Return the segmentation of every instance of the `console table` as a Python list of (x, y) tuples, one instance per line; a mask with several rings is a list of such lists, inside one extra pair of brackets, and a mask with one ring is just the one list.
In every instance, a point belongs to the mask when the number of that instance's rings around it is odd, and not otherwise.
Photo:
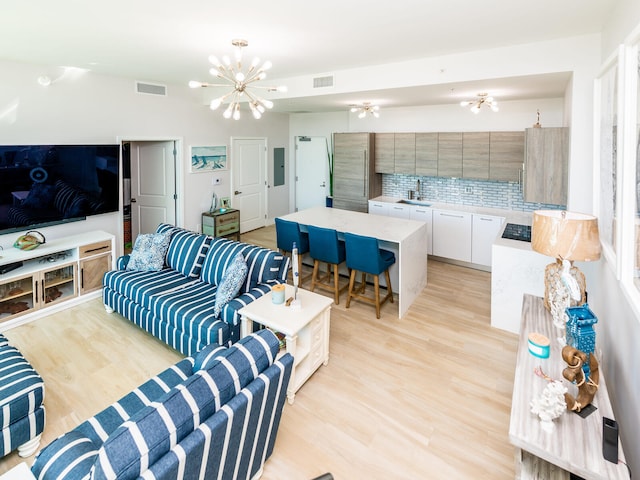
[[(554, 421), (554, 429), (550, 432), (543, 431), (537, 416), (530, 412), (530, 401), (541, 394), (547, 382), (534, 374), (534, 369), (540, 365), (549, 377), (562, 381), (573, 395), (577, 395), (577, 388), (562, 377), (562, 371), (566, 365), (561, 356), (562, 347), (556, 339), (558, 335), (550, 314), (544, 307), (542, 298), (525, 293), (523, 300), (522, 317), (513, 391), (509, 436), (511, 443), (520, 450), (516, 472), (521, 479), (535, 478), (568, 479), (570, 472), (587, 480), (629, 479), (627, 467), (621, 463), (616, 464), (606, 461), (602, 454), (602, 417), (614, 418), (602, 369), (600, 371), (599, 388), (592, 403), (598, 409), (585, 418), (568, 411)], [(550, 356), (547, 360), (534, 357), (528, 350), (528, 334), (532, 332), (542, 333), (551, 340)], [(620, 440), (618, 459), (626, 461)]]

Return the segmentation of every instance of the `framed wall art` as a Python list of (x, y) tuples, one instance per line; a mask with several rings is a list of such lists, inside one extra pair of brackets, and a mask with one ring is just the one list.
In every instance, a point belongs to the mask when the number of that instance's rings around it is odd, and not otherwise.
[(191, 160), (190, 169), (190, 173), (197, 173), (217, 171), (227, 169), (227, 149), (226, 144), (222, 146), (191, 146), (190, 156)]

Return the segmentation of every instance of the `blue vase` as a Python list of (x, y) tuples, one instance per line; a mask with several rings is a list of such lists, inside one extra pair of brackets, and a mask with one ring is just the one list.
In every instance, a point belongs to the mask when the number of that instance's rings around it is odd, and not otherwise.
[(565, 309), (568, 319), (566, 326), (566, 343), (571, 346), (587, 354), (587, 361), (582, 367), (587, 379), (590, 375), (590, 370), (589, 363), (590, 355), (594, 353), (596, 336), (593, 325), (599, 321), (586, 303), (580, 306), (569, 307)]

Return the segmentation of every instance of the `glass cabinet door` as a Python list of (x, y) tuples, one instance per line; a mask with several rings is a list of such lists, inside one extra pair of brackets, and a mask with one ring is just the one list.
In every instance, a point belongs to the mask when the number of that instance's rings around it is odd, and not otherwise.
[(21, 278), (13, 279), (0, 284), (0, 321), (4, 321), (19, 315), (32, 311), (35, 307), (33, 287), (34, 285), (34, 279), (33, 275), (28, 275)]
[(35, 289), (38, 296), (37, 302), (42, 306), (47, 306), (56, 302), (68, 299), (77, 296), (75, 268), (76, 270), (76, 264), (68, 264), (47, 270), (42, 272), (38, 284)]

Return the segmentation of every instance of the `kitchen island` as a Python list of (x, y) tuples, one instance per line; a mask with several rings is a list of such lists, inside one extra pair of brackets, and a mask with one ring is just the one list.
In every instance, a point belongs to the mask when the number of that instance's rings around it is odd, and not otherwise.
[[(396, 262), (390, 269), (391, 282), (393, 289), (398, 295), (398, 315), (401, 319), (406, 313), (409, 307), (427, 284), (427, 223), (413, 220), (396, 218), (383, 218), (365, 213), (322, 207), (315, 207), (280, 217), (285, 220), (293, 221), (299, 223), (302, 231), (306, 231), (307, 225), (335, 229), (340, 239), (345, 232), (378, 238), (381, 248), (393, 251), (396, 256)], [(381, 277), (381, 284), (385, 283)]]

